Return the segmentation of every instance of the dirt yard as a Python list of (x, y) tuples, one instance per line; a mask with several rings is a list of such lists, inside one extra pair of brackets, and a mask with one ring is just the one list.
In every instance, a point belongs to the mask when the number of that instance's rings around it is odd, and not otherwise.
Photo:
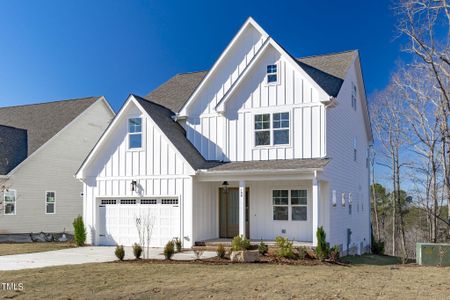
[(48, 251), (66, 249), (75, 246), (68, 243), (57, 243), (49, 242), (45, 243), (43, 242), (41, 243), (0, 243), (0, 256), (6, 255), (17, 254), (31, 253)]
[(142, 263), (133, 261), (83, 265), (5, 272), (0, 272), (1, 282), (23, 283), (24, 290), (19, 292), (0, 291), (0, 298), (11, 298), (20, 299), (24, 298), (73, 299), (85, 298), (108, 299), (153, 299), (158, 298), (171, 299), (175, 298), (192, 299), (253, 299), (257, 298), (272, 299), (411, 299), (450, 299), (450, 290), (448, 286), (450, 279), (450, 272), (448, 268), (388, 265), (389, 261), (385, 259), (375, 259), (377, 265), (366, 265), (360, 258), (355, 265), (345, 266), (326, 264), (312, 266), (259, 264), (238, 264), (216, 265), (192, 263), (177, 263), (167, 264), (163, 262)]

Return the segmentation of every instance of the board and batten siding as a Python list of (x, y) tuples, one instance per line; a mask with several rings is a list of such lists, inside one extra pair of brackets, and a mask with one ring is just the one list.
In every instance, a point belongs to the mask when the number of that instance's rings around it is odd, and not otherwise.
[[(282, 56), (271, 46), (266, 49), (257, 62), (247, 74), (228, 100), (224, 114), (217, 114), (210, 106), (202, 107), (201, 102), (193, 104), (194, 108), (186, 123), (187, 134), (188, 138), (202, 154), (206, 159), (232, 161), (241, 161), (322, 157), (326, 155), (324, 106), (319, 101), (319, 91), (314, 87), (309, 78), (305, 76), (283, 56)], [(254, 147), (254, 115), (269, 112), (290, 112), (290, 145), (285, 145)], [(266, 66), (275, 63), (279, 66), (279, 84), (273, 85), (266, 85)], [(217, 103), (215, 96), (210, 101), (214, 107)]]
[[(103, 142), (102, 151), (96, 153), (86, 171), (85, 188), (85, 219), (88, 226), (96, 229), (98, 198), (107, 199), (117, 199), (123, 198), (178, 197), (184, 214), (181, 218), (185, 220), (184, 229), (184, 235), (191, 238), (192, 232), (192, 208), (192, 178), (188, 175), (192, 173), (192, 169), (177, 151), (167, 138), (150, 118), (136, 107), (134, 103), (130, 103), (112, 129), (114, 134), (108, 135)], [(143, 123), (143, 148), (139, 151), (128, 150), (127, 122), (129, 117), (142, 117)], [(137, 180), (137, 187), (135, 191), (131, 191), (131, 180)], [(92, 231), (89, 235), (90, 242), (95, 243), (96, 234)]]
[[(83, 213), (82, 183), (73, 177), (75, 173), (89, 152), (94, 146), (114, 116), (113, 112), (107, 107), (103, 101), (98, 100), (89, 107), (73, 121), (34, 153), (20, 165), (6, 184), (11, 189), (16, 190), (16, 215), (5, 215), (1, 211), (0, 220), (0, 233), (59, 232), (73, 232), (72, 223), (74, 218)], [(55, 208), (55, 214), (45, 214), (45, 191), (55, 192), (56, 201)], [(4, 196), (0, 193), (2, 200)]]

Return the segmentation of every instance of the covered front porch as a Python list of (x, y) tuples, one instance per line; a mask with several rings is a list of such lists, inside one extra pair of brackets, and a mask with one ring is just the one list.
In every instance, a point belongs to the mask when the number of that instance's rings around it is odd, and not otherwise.
[[(233, 170), (225, 169), (212, 169), (199, 173), (194, 182), (194, 236), (194, 245), (216, 245), (221, 243), (227, 245), (234, 236), (241, 235), (249, 239), (254, 243), (258, 243), (262, 240), (269, 245), (273, 245), (277, 236), (287, 237), (298, 246), (313, 246), (317, 244), (315, 231), (320, 226), (328, 227), (329, 214), (327, 202), (328, 196), (328, 183), (323, 176), (321, 168), (294, 168), (286, 165), (284, 168), (259, 170), (254, 168)], [(240, 167), (248, 163), (239, 163)]]

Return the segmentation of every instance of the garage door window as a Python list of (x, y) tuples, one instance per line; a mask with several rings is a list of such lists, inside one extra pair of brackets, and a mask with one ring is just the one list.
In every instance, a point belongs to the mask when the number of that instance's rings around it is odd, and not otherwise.
[(101, 203), (103, 205), (114, 205), (116, 204), (116, 200), (104, 199), (106, 200), (102, 200)]
[(143, 204), (147, 204), (147, 205), (151, 204), (149, 205), (157, 204), (157, 200), (155, 199), (141, 199), (140, 203)]
[(136, 204), (136, 200), (134, 199), (122, 199), (121, 201), (120, 199), (120, 204)]
[(162, 199), (161, 202), (161, 204), (170, 204), (175, 205), (173, 204), (178, 204), (178, 199)]

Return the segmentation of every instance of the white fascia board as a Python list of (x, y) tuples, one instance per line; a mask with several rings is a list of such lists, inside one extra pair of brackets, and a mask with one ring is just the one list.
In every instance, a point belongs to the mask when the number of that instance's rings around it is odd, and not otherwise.
[(330, 99), (334, 98), (324, 91), (322, 87), (299, 66), (298, 62), (293, 59), (291, 55), (287, 53), (284, 49), (277, 44), (276, 41), (269, 37), (259, 51), (253, 58), (251, 62), (249, 63), (245, 69), (224, 96), (218, 103), (215, 108), (218, 113), (224, 113), (225, 109), (225, 104), (242, 81), (251, 68), (255, 65), (257, 61), (262, 55), (269, 45), (273, 46), (275, 50), (279, 52), (279, 54), (286, 58), (298, 71), (310, 81), (315, 88), (319, 90), (320, 94), (320, 102), (332, 100)]
[(360, 81), (361, 86), (358, 84), (361, 105), (364, 109), (364, 117), (366, 125), (366, 129), (369, 139), (370, 142), (373, 143), (373, 135), (370, 115), (369, 112), (368, 104), (365, 87), (361, 64), (359, 57), (359, 51), (357, 51), (357, 54), (354, 59), (353, 63), (355, 67), (356, 75), (358, 81)]
[(83, 173), (87, 165), (91, 162), (92, 158), (98, 151), (104, 141), (113, 129), (115, 126), (128, 105), (130, 104), (132, 95), (129, 95), (126, 101), (115, 117), (104, 132), (94, 147), (83, 162), (78, 170), (75, 174), (75, 178), (79, 179), (80, 180), (84, 179), (85, 177)]
[(260, 32), (262, 36), (266, 39), (270, 36), (256, 23), (252, 17), (249, 17), (244, 24), (243, 24), (238, 32), (231, 41), (219, 57), (203, 79), (186, 102), (178, 114), (179, 117), (182, 118), (187, 117), (187, 110), (194, 100), (195, 98), (217, 68), (220, 63), (228, 53), (234, 46), (238, 39), (246, 29), (249, 26), (253, 26), (256, 30)]

